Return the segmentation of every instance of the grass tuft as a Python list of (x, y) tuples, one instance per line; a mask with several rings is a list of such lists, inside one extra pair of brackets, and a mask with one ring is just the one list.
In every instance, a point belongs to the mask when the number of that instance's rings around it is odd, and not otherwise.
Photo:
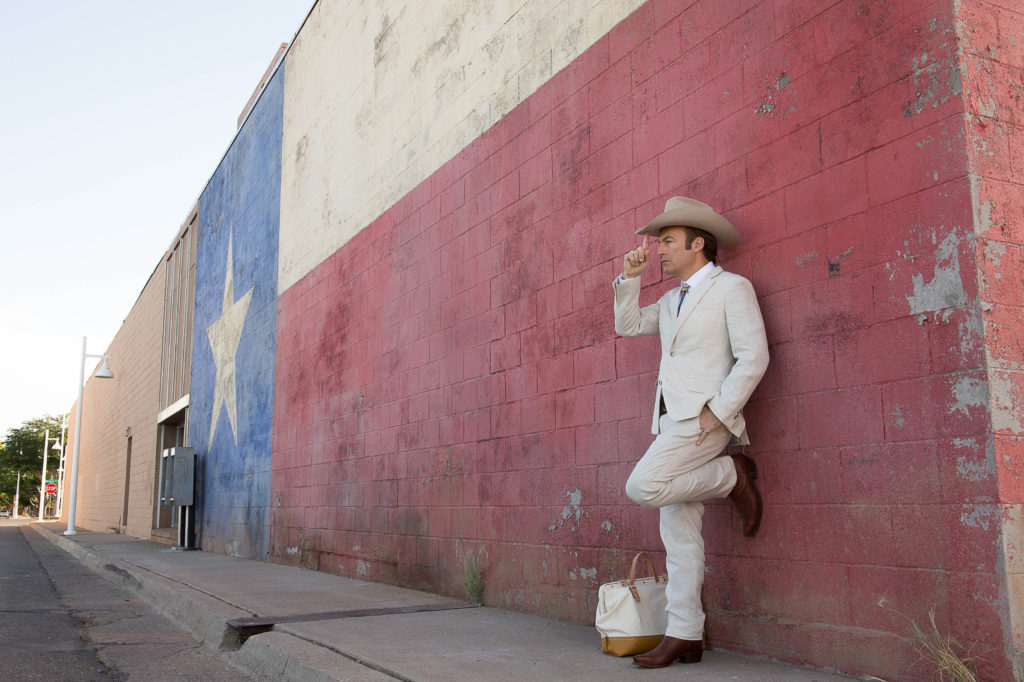
[[(910, 623), (916, 640), (914, 648), (921, 657), (920, 661), (928, 664), (934, 671), (934, 679), (944, 682), (979, 682), (973, 664), (982, 658), (973, 653), (974, 645), (967, 648), (950, 635), (942, 635), (936, 625), (934, 608), (929, 610), (929, 622), (926, 630), (922, 630), (916, 622), (895, 608), (884, 597), (878, 602), (879, 606), (899, 615)], [(876, 680), (881, 678), (870, 678)]]
[(484, 580), (483, 575), (484, 561), (480, 550), (468, 550), (463, 557), (463, 584), (471, 601), (481, 604), (484, 590)]

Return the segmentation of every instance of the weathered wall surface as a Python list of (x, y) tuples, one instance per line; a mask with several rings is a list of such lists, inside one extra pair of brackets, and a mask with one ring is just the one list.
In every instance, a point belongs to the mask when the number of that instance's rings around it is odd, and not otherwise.
[[(899, 679), (925, 678), (905, 615), (923, 626), (934, 606), (939, 629), (979, 648), (986, 677), (1008, 677), (1016, 620), (1017, 563), (1007, 562), (1015, 514), (1020, 380), (1006, 354), (1016, 341), (994, 343), (994, 316), (1020, 304), (1019, 275), (1000, 283), (994, 255), (1019, 262), (1019, 211), (1006, 198), (1016, 186), (1007, 174), (1019, 160), (1019, 95), (1011, 79), (974, 101), (975, 71), (1019, 69), (1019, 58), (986, 56), (982, 41), (961, 55), (957, 32), (973, 12), (1009, 46), (1019, 39), (1013, 7), (928, 0), (880, 3), (777, 0), (679, 3), (653, 0), (592, 43), (501, 115), (507, 77), (465, 78), (445, 69), (423, 76), (434, 55), (456, 50), (452, 37), (483, 20), (472, 11), (444, 18), (385, 8), (357, 17), (320, 2), (287, 57), (269, 553), (274, 560), (461, 595), (478, 575), (488, 604), (590, 620), (599, 583), (620, 576), (634, 551), (659, 549), (656, 515), (630, 504), (621, 487), (650, 440), (648, 411), (657, 367), (656, 340), (617, 339), (612, 330), (610, 285), (637, 226), (656, 214), (671, 194), (695, 196), (726, 212), (744, 238), (722, 265), (753, 280), (767, 321), (773, 365), (747, 410), (753, 455), (759, 462), (767, 515), (757, 538), (743, 540), (730, 505), (709, 504), (705, 518), (709, 564), (704, 596), (712, 645)], [(991, 138), (976, 131), (991, 120), (1006, 130), (1007, 170), (973, 171)], [(520, 55), (521, 34), (507, 35), (489, 65)], [(459, 119), (450, 82), (473, 84)], [(462, 119), (476, 133), (430, 138)], [(672, 285), (647, 274), (646, 301)], [(987, 220), (1013, 238), (978, 238)], [(491, 35), (468, 32), (483, 54)], [(571, 31), (556, 26), (549, 35), (570, 44)], [(342, 59), (343, 46), (363, 49)]]
[(987, 445), (991, 454), (986, 472), (998, 480), (998, 491), (978, 515), (999, 532), (1001, 581), (997, 602), (1004, 637), (992, 647), (1000, 646), (1013, 663), (1015, 678), (1024, 679), (1024, 522), (1021, 466), (1024, 461), (1024, 337), (1024, 250), (1024, 213), (1021, 206), (1024, 154), (1024, 6), (1016, 2), (961, 1), (956, 6), (962, 53), (966, 132), (973, 203), (980, 300), (984, 333), (992, 436)]
[(289, 51), (286, 90), (279, 281), (282, 290), (288, 288), (501, 118), (602, 36), (643, 0), (504, 0), (489, 2), (420, 3), (401, 0), (357, 4), (324, 0), (317, 3)]
[[(1012, 0), (695, 0), (515, 1), (471, 4), (351, 3), (320, 1), (200, 197), (189, 443), (201, 454), (201, 547), (465, 596), (479, 583), (486, 603), (588, 622), (600, 583), (621, 576), (635, 550), (660, 550), (656, 514), (629, 503), (622, 488), (647, 444), (658, 341), (614, 337), (610, 286), (636, 230), (677, 193), (709, 201), (736, 223), (744, 241), (721, 264), (752, 279), (767, 322), (773, 364), (746, 412), (766, 510), (759, 536), (744, 540), (728, 503), (706, 505), (708, 637), (714, 646), (891, 679), (930, 679), (915, 650), (909, 618), (924, 626), (933, 607), (938, 629), (973, 647), (984, 679), (1024, 678), (1020, 657), (1024, 635), (1021, 315), (1024, 310), (1021, 187), (1022, 10)], [(149, 538), (152, 521), (163, 271), (158, 267), (108, 352), (116, 379), (86, 385), (77, 525), (102, 532), (122, 522), (127, 425), (133, 428), (128, 533)], [(650, 302), (673, 283), (648, 270), (643, 298)]]
[[(80, 448), (78, 489), (76, 508), (76, 527), (102, 532), (125, 532), (138, 537), (149, 538), (153, 526), (154, 492), (158, 466), (156, 421), (160, 365), (161, 321), (164, 286), (162, 262), (150, 278), (108, 349), (88, 348), (90, 354), (108, 353), (113, 379), (90, 378), (99, 363), (90, 358), (86, 361), (87, 382), (83, 391), (84, 419)], [(69, 426), (65, 477), (64, 510), (66, 521), (75, 430), (78, 426), (77, 408)], [(127, 519), (123, 517), (126, 471), (129, 475)], [(131, 427), (131, 463), (127, 468), (128, 445), (125, 428)]]
[(200, 198), (197, 242), (195, 323), (192, 344), (191, 424), (190, 445), (195, 448), (200, 463), (197, 478), (200, 492), (199, 543), (204, 549), (251, 557), (267, 557), (267, 522), (270, 475), (270, 439), (273, 399), (275, 332), (277, 309), (277, 239), (280, 210), (281, 119), (284, 66), (272, 77)]

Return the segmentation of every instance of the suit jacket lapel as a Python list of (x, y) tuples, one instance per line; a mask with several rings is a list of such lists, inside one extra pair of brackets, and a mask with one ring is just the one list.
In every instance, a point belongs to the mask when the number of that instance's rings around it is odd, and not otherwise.
[(713, 286), (718, 275), (723, 271), (720, 266), (716, 266), (699, 284), (688, 292), (681, 309), (675, 326), (674, 335), (678, 335), (679, 331), (686, 320), (693, 312), (700, 302)]

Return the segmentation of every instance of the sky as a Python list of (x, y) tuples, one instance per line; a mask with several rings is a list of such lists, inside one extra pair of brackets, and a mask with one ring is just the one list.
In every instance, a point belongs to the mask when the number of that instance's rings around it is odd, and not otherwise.
[[(52, 0), (48, 2), (0, 1), (0, 40), (4, 53), (0, 70), (0, 437), (31, 418), (67, 413), (77, 397), (83, 336), (90, 355), (105, 352), (232, 141), (239, 116), (282, 42), (291, 42), (315, 0), (180, 0), (172, 3), (149, 0)], [(87, 376), (98, 360), (87, 360)], [(110, 369), (117, 374), (116, 358), (110, 358)]]

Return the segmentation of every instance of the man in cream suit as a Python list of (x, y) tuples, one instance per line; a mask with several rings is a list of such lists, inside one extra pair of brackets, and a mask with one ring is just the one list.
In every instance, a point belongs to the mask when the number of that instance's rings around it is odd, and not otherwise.
[[(666, 550), (668, 576), (667, 636), (655, 650), (633, 658), (640, 667), (665, 667), (674, 661), (697, 662), (701, 660), (704, 619), (700, 598), (704, 568), (704, 549), (701, 531), (703, 500), (730, 497), (739, 512), (744, 536), (754, 535), (761, 519), (761, 500), (753, 482), (757, 472), (753, 460), (744, 455), (719, 456), (729, 443), (748, 444), (742, 409), (763, 375), (768, 363), (767, 340), (756, 296), (749, 281), (716, 265), (717, 249), (733, 247), (740, 241), (734, 226), (707, 205), (690, 198), (674, 197), (666, 203), (665, 212), (636, 232), (645, 236), (642, 246), (625, 254), (623, 274), (614, 282), (615, 329), (620, 336), (660, 335), (661, 357), (654, 404), (652, 431), (657, 436), (626, 482), (626, 494), (639, 505), (660, 509), (660, 531)], [(665, 274), (682, 281), (651, 306), (639, 307), (640, 274), (650, 266), (649, 236), (657, 237), (656, 253)]]

